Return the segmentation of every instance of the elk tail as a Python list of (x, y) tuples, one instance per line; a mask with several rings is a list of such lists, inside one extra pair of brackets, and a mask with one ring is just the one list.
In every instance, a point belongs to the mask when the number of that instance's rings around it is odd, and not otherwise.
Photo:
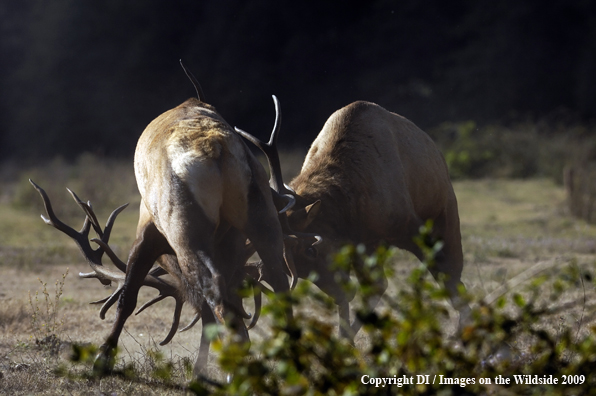
[(198, 81), (195, 77), (184, 65), (182, 61), (182, 59), (180, 59), (180, 64), (188, 78), (189, 78), (194, 87), (197, 94), (198, 99), (202, 102), (206, 103), (206, 98), (201, 86)]

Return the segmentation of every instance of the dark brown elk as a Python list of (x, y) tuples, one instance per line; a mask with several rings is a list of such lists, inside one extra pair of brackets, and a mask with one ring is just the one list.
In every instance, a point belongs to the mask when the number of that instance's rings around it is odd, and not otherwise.
[[(101, 229), (90, 206), (76, 199), (87, 215), (83, 231), (77, 232), (60, 222), (53, 213), (47, 195), (36, 186), (43, 198), (49, 218), (45, 221), (75, 239), (95, 272), (84, 276), (99, 278), (104, 284), (116, 281), (119, 287), (105, 302), (101, 315), (117, 300), (116, 317), (111, 331), (101, 348), (94, 367), (102, 372), (112, 369), (114, 351), (126, 320), (135, 310), (139, 288), (145, 285), (157, 288), (161, 294), (140, 309), (169, 296), (176, 298), (176, 310), (168, 341), (177, 329), (182, 303), (187, 302), (198, 312), (193, 323), (201, 317), (204, 323), (229, 324), (241, 341), (248, 341), (248, 332), (242, 319), (247, 316), (242, 307), (241, 297), (235, 292), (251, 267), (246, 266), (247, 258), (256, 250), (262, 260), (262, 269), (275, 292), (284, 292), (290, 289), (287, 275), (294, 277), (284, 257), (283, 235), (275, 203), (287, 208), (285, 199), (269, 189), (266, 172), (242, 140), (212, 106), (199, 99), (191, 98), (179, 106), (162, 114), (149, 124), (138, 141), (134, 162), (135, 174), (141, 197), (140, 213), (136, 237), (125, 264), (113, 254), (108, 244), (109, 235), (119, 208), (112, 215), (105, 230)], [(208, 344), (204, 332), (194, 373), (198, 375), (206, 363)], [(105, 251), (120, 271), (125, 271), (126, 275), (115, 273), (101, 264), (101, 257)], [(101, 239), (94, 239), (101, 246), (94, 251), (89, 245), (88, 236), (91, 225)], [(170, 282), (161, 277), (167, 272), (175, 281)], [(152, 268), (156, 260), (161, 267)], [(277, 121), (274, 130), (280, 128)]]
[[(292, 249), (298, 277), (305, 278), (313, 271), (318, 273), (316, 285), (334, 299), (338, 306), (341, 334), (352, 338), (361, 326), (357, 320), (348, 327), (350, 321), (349, 302), (355, 296), (347, 294), (337, 278), (347, 281), (350, 273), (330, 269), (331, 256), (344, 244), (364, 244), (369, 252), (382, 243), (393, 245), (411, 252), (422, 260), (422, 251), (414, 241), (422, 225), (429, 219), (434, 220), (433, 237), (443, 240), (444, 245), (430, 271), (437, 280), (444, 274), (444, 283), (456, 308), (460, 311), (460, 325), (469, 308), (458, 298), (463, 259), (457, 202), (444, 158), (430, 137), (410, 121), (373, 103), (357, 101), (335, 112), (328, 120), (308, 151), (300, 173), (287, 187), (283, 184), (274, 138), (267, 144), (242, 131), (236, 130), (261, 148), (268, 157), (272, 173), (278, 174), (277, 192), (290, 193), (296, 197), (296, 205), (286, 212), (289, 227), (297, 231), (316, 233), (323, 237), (323, 242), (315, 249), (298, 241), (286, 241), (286, 249)], [(383, 276), (376, 283), (376, 297), (369, 301), (372, 308), (387, 288), (387, 279)], [(361, 263), (355, 263), (355, 275), (363, 274)]]

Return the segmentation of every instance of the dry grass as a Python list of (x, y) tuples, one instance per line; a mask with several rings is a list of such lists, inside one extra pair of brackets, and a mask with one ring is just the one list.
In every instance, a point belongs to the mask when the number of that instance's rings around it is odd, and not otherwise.
[[(79, 278), (77, 274), (89, 270), (71, 240), (57, 231), (44, 225), (38, 216), (42, 211), (24, 189), (29, 188), (26, 180), (31, 175), (24, 172), (11, 178), (4, 176), (0, 199), (0, 371), (0, 394), (181, 394), (183, 390), (147, 379), (145, 383), (134, 383), (115, 377), (95, 381), (70, 379), (56, 375), (53, 370), (68, 360), (70, 344), (100, 344), (109, 330), (114, 311), (110, 310), (105, 321), (98, 318), (98, 306), (87, 304), (111, 293), (96, 281)], [(459, 181), (455, 183), (460, 209), (466, 266), (463, 279), (470, 291), (480, 298), (500, 287), (508, 280), (541, 262), (557, 260), (555, 268), (563, 265), (594, 266), (596, 254), (596, 227), (571, 217), (566, 211), (564, 190), (546, 179), (520, 181), (500, 180)], [(186, 361), (194, 362), (201, 328), (199, 323), (190, 331), (176, 335), (170, 345), (161, 348), (157, 345), (168, 331), (173, 313), (173, 301), (164, 301), (139, 315), (129, 318), (121, 343), (121, 363), (132, 363), (148, 377), (154, 364), (148, 352), (158, 350), (169, 360), (175, 363), (175, 383), (182, 386), (189, 379), (183, 367)], [(41, 168), (32, 169), (30, 174), (36, 174), (35, 181), (47, 190), (56, 205), (59, 216), (63, 216), (72, 224), (82, 224), (83, 215), (69, 209), (76, 206), (63, 189), (69, 181), (78, 186), (75, 190), (84, 199), (91, 199), (103, 221), (115, 206), (127, 201), (138, 202), (138, 197), (130, 187), (132, 170), (124, 163), (112, 163), (103, 167), (100, 160), (87, 158), (95, 168), (94, 178), (59, 177), (57, 181)], [(55, 294), (54, 283), (60, 280), (69, 267), (58, 306), (54, 308), (60, 321), (55, 333), (60, 341), (59, 353), (53, 353), (39, 338), (40, 333), (31, 317), (33, 308), (28, 294), (44, 296), (40, 280), (48, 283), (46, 290), (52, 299)], [(125, 257), (135, 232), (137, 210), (133, 204), (118, 218), (112, 239), (115, 250), (121, 257)], [(394, 260), (395, 271), (389, 293), (404, 285), (402, 279), (419, 263), (409, 253), (399, 252)], [(569, 309), (557, 323), (544, 324), (554, 331), (564, 325), (587, 327), (579, 304), (577, 309)], [(584, 293), (580, 286), (564, 296), (570, 301), (582, 301)], [(263, 328), (268, 319), (264, 319), (251, 334), (254, 340), (265, 336)], [(144, 302), (157, 292), (151, 289), (143, 289), (139, 301)], [(222, 377), (212, 357), (209, 369), (213, 376)], [(124, 177), (116, 181), (108, 175), (117, 168)], [(182, 323), (190, 321), (193, 313), (189, 310), (183, 312)], [(367, 340), (360, 336), (356, 341), (358, 347), (365, 347)], [(40, 297), (38, 304), (42, 311), (47, 307)], [(74, 366), (73, 371), (83, 372), (84, 366)], [(117, 196), (106, 199), (106, 190)], [(295, 174), (297, 169), (288, 169), (288, 175)], [(93, 188), (85, 183), (100, 184)]]

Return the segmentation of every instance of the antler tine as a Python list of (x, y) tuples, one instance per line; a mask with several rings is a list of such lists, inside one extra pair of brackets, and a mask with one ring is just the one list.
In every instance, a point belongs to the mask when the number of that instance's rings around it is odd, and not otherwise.
[[(126, 269), (127, 265), (120, 259), (119, 259), (105, 240), (101, 239), (94, 238), (90, 240), (99, 245), (101, 249), (105, 252), (114, 264), (122, 273), (126, 273)], [(97, 272), (98, 268), (92, 267)]]
[(107, 312), (118, 300), (122, 291), (124, 284), (124, 282), (120, 282), (122, 283), (118, 283), (118, 287), (117, 288), (105, 301), (100, 310), (99, 316), (103, 321), (105, 318), (105, 316)]
[(280, 194), (283, 195), (289, 194), (293, 197), (292, 191), (285, 187), (282, 176), (281, 167), (277, 146), (277, 140), (281, 126), (282, 115), (278, 98), (274, 95), (272, 95), (276, 113), (275, 123), (268, 143), (263, 142), (250, 134), (236, 127), (236, 132), (257, 146), (265, 155), (268, 161), (271, 172), (270, 179), (270, 184), (273, 189)]
[(155, 266), (150, 270), (149, 275), (151, 275), (157, 277), (168, 274), (168, 272), (161, 267), (159, 266)]
[(201, 314), (199, 311), (193, 318), (191, 322), (185, 327), (180, 330), (180, 332), (184, 332), (188, 330), (194, 326), (201, 318)]
[[(276, 112), (276, 118), (269, 142), (266, 143), (238, 128), (235, 128), (236, 132), (254, 144), (264, 153), (267, 158), (271, 174), (270, 179), (270, 184), (272, 191), (272, 195), (276, 208), (278, 208), (283, 205), (284, 196), (290, 202), (277, 213), (282, 215), (294, 205), (296, 201), (295, 192), (286, 186), (283, 182), (281, 167), (277, 145), (277, 141), (281, 125), (281, 113), (279, 101), (275, 95), (272, 95)], [(284, 235), (293, 235), (297, 237), (314, 237), (316, 240), (315, 244), (321, 243), (322, 237), (308, 234), (294, 232), (290, 227), (286, 216), (280, 216), (280, 221)], [(291, 278), (291, 288), (293, 289), (297, 282), (297, 274), (293, 259), (291, 249), (284, 248), (284, 256)]]
[(162, 346), (168, 344), (174, 336), (176, 334), (179, 324), (181, 312), (182, 310), (183, 302), (177, 299), (176, 304), (173, 321), (170, 331), (164, 340), (160, 342), (161, 347)]
[(158, 302), (163, 300), (169, 296), (165, 295), (164, 295), (160, 293), (158, 296), (147, 302), (140, 307), (135, 313), (135, 315), (138, 315), (139, 314), (147, 308), (153, 305)]
[(251, 321), (247, 327), (247, 331), (255, 327), (260, 316), (261, 309), (262, 305), (262, 297), (261, 292), (263, 292), (259, 289), (254, 291), (255, 311)]
[(312, 243), (311, 246), (315, 246), (320, 244), (321, 242), (322, 244), (323, 239), (320, 235), (312, 233), (300, 232), (295, 231), (290, 229), (291, 230), (285, 230), (283, 231), (287, 231), (292, 234), (285, 234), (284, 237), (286, 239), (305, 239), (312, 238), (316, 241)]
[[(89, 304), (95, 305), (96, 304), (104, 303), (109, 299), (111, 295), (102, 299), (90, 302)], [(91, 278), (89, 277), (81, 276), (85, 278)], [(89, 275), (87, 274), (82, 274), (85, 275)], [(81, 274), (82, 273), (78, 274), (81, 275)]]
[(96, 215), (93, 210), (91, 203), (82, 201), (76, 194), (75, 192), (67, 188), (68, 191), (71, 195), (75, 201), (82, 209), (85, 213), (98, 236), (105, 242), (107, 243), (109, 240), (113, 226), (117, 217), (129, 204), (127, 203), (122, 205), (114, 210), (110, 215), (107, 221), (105, 228), (102, 230)]
[[(92, 272), (78, 274), (83, 278), (97, 278), (103, 285), (108, 285), (113, 282), (117, 284), (116, 290), (108, 297), (92, 302), (93, 305), (103, 303), (99, 315), (101, 319), (105, 319), (106, 313), (118, 300), (124, 286), (126, 269), (126, 263), (119, 259), (108, 243), (112, 229), (118, 214), (129, 205), (125, 204), (115, 209), (109, 217), (104, 230), (102, 230), (90, 203), (82, 201), (72, 190), (67, 189), (75, 201), (86, 214), (85, 222), (81, 231), (75, 230), (58, 219), (53, 210), (50, 199), (45, 191), (30, 179), (32, 185), (38, 192), (42, 198), (48, 217), (41, 216), (45, 223), (52, 226), (72, 238), (77, 244), (93, 270)], [(142, 306), (137, 313), (169, 296), (175, 298), (176, 304), (173, 321), (170, 331), (164, 340), (159, 344), (164, 345), (171, 341), (177, 330), (184, 301), (175, 285), (158, 277), (168, 273), (160, 267), (153, 268), (143, 281), (143, 285), (157, 289), (161, 294)], [(115, 271), (102, 265), (101, 258), (105, 252), (119, 271)], [(92, 225), (100, 238), (90, 239), (100, 247), (96, 249), (91, 248), (89, 237), (89, 232)], [(186, 328), (190, 328), (197, 320), (193, 320)]]
[(275, 94), (271, 96), (273, 100), (276, 113), (276, 117), (274, 123), (274, 125), (268, 145), (275, 148), (277, 147), (277, 140), (281, 127), (281, 123), (282, 115), (279, 101)]
[(255, 310), (251, 321), (247, 327), (247, 330), (254, 328), (260, 316), (262, 305), (262, 295), (263, 293), (270, 297), (274, 294), (272, 291), (263, 285), (260, 279), (251, 278), (251, 283), (254, 290), (254, 294)]
[(106, 227), (105, 227), (103, 232), (105, 236), (101, 239), (107, 243), (109, 240), (113, 226), (115, 222), (116, 218), (124, 209), (128, 207), (129, 203), (125, 203), (119, 207), (114, 210), (110, 215), (106, 223)]
[(29, 178), (29, 181), (39, 194), (42, 198), (48, 217), (41, 215), (41, 217), (46, 224), (50, 225), (66, 234), (72, 238), (76, 240), (80, 237), (80, 232), (78, 232), (58, 219), (54, 212), (49, 198), (46, 192), (38, 185)]
[[(164, 340), (160, 342), (161, 346), (168, 344), (174, 336), (179, 326), (180, 318), (182, 309), (184, 302), (182, 299), (175, 296), (163, 294), (161, 289), (159, 296), (158, 296), (144, 304), (141, 308), (140, 307), (134, 315), (137, 315), (147, 308), (156, 303), (164, 299), (169, 296), (171, 296), (175, 298), (176, 303), (173, 320), (170, 330), (168, 334)], [(191, 322), (187, 326), (179, 331), (182, 332), (187, 330), (194, 326), (198, 321), (201, 317), (201, 313), (197, 313)], [(157, 278), (158, 280), (163, 282), (165, 280)]]
[(70, 194), (75, 202), (76, 202), (86, 215), (91, 223), (95, 231), (101, 239), (103, 237), (103, 231), (100, 226), (96, 216), (91, 207), (90, 202), (85, 203), (71, 190), (68, 187), (67, 190)]
[(283, 214), (285, 213), (294, 206), (296, 202), (296, 197), (292, 194), (280, 194), (272, 188), (271, 189), (272, 195), (276, 208), (282, 205), (286, 202), (288, 203), (282, 209), (278, 211), (279, 214)]
[(91, 223), (90, 219), (86, 217), (84, 224), (80, 232), (75, 230), (58, 219), (54, 212), (49, 198), (46, 192), (38, 185), (29, 178), (30, 182), (42, 198), (48, 217), (41, 215), (41, 217), (45, 223), (57, 229), (72, 238), (76, 243), (86, 259), (90, 263), (101, 265), (101, 256), (104, 252), (92, 249), (88, 239)]

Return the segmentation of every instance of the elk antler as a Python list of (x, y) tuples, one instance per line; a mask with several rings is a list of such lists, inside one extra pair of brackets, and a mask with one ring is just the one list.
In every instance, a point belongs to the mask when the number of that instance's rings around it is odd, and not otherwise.
[(293, 191), (287, 188), (283, 182), (279, 157), (277, 149), (277, 140), (281, 126), (281, 112), (278, 99), (275, 95), (272, 95), (276, 112), (276, 116), (274, 125), (269, 142), (267, 144), (239, 128), (235, 127), (236, 132), (254, 144), (264, 153), (268, 161), (270, 172), (270, 185), (273, 190), (274, 200), (279, 201), (285, 198), (288, 202), (286, 206), (278, 212), (281, 214), (293, 207), (296, 201)]
[[(95, 278), (105, 285), (110, 285), (113, 281), (117, 285), (116, 289), (110, 296), (91, 303), (96, 304), (103, 303), (100, 312), (100, 318), (104, 319), (107, 311), (118, 299), (122, 291), (124, 284), (126, 269), (126, 263), (119, 259), (108, 244), (112, 228), (118, 214), (128, 206), (128, 204), (123, 205), (114, 210), (109, 217), (105, 228), (102, 230), (89, 202), (86, 203), (80, 200), (74, 192), (68, 190), (75, 201), (87, 215), (81, 231), (75, 230), (58, 219), (54, 212), (49, 198), (44, 190), (30, 179), (29, 181), (42, 197), (48, 218), (41, 216), (45, 223), (52, 226), (72, 238), (76, 243), (93, 271), (89, 273), (80, 273), (81, 278)], [(144, 280), (143, 285), (159, 290), (159, 295), (142, 306), (136, 313), (140, 313), (146, 308), (170, 296), (174, 298), (176, 302), (173, 321), (170, 331), (160, 345), (164, 345), (170, 342), (177, 330), (184, 301), (182, 295), (178, 290), (177, 286), (160, 277), (167, 272), (161, 268), (157, 267), (151, 270)], [(101, 260), (104, 252), (108, 255), (119, 272), (114, 271), (103, 265)], [(93, 249), (90, 244), (89, 235), (91, 226), (99, 237), (90, 240), (99, 245), (98, 249)], [(191, 323), (182, 330), (187, 330), (199, 320), (195, 317)]]
[[(290, 228), (285, 212), (295, 205), (296, 199), (295, 192), (286, 186), (283, 181), (281, 167), (277, 145), (277, 140), (281, 126), (281, 113), (279, 101), (275, 95), (272, 95), (276, 112), (276, 116), (274, 125), (269, 142), (266, 143), (239, 128), (235, 127), (236, 132), (257, 146), (266, 156), (270, 170), (270, 185), (274, 201), (277, 207), (281, 206), (280, 203), (282, 199), (286, 198), (289, 202), (283, 209), (279, 210), (279, 217), (281, 226), (284, 233), (284, 239), (288, 240), (292, 240), (314, 238), (313, 246), (322, 242), (322, 237), (317, 234), (297, 232)], [(284, 243), (284, 254), (289, 269), (292, 276), (292, 290), (297, 282), (297, 272), (295, 267), (290, 249), (286, 249)]]
[[(266, 156), (270, 170), (270, 185), (272, 189), (272, 193), (276, 202), (282, 197), (291, 201), (278, 213), (282, 214), (294, 206), (296, 201), (295, 192), (291, 189), (287, 187), (283, 180), (277, 144), (278, 135), (281, 128), (281, 112), (278, 98), (274, 95), (272, 95), (276, 112), (276, 116), (274, 126), (268, 143), (264, 142), (243, 130), (239, 128), (235, 127), (236, 132), (257, 146)], [(302, 238), (313, 238), (316, 240), (312, 245), (316, 245), (322, 242), (322, 237), (317, 234), (296, 232), (290, 228), (286, 221), (282, 221), (282, 227), (286, 236)]]
[[(113, 282), (117, 285), (116, 290), (111, 295), (99, 300), (91, 302), (91, 304), (103, 304), (100, 310), (100, 319), (104, 319), (107, 312), (119, 298), (124, 284), (126, 269), (127, 265), (114, 253), (108, 243), (114, 223), (118, 214), (129, 205), (124, 204), (113, 211), (109, 217), (105, 228), (102, 230), (98, 220), (89, 202), (85, 203), (71, 190), (67, 189), (75, 201), (86, 214), (85, 222), (80, 232), (75, 230), (58, 219), (54, 212), (49, 198), (44, 190), (30, 179), (30, 182), (42, 197), (48, 217), (41, 216), (45, 223), (54, 227), (72, 238), (76, 242), (85, 258), (94, 271), (78, 275), (83, 278), (95, 278), (105, 285), (109, 285)], [(149, 307), (169, 296), (174, 298), (176, 303), (171, 329), (166, 337), (159, 345), (164, 345), (170, 342), (178, 328), (184, 300), (178, 288), (173, 284), (160, 277), (168, 273), (162, 267), (154, 266), (144, 280), (143, 285), (159, 290), (159, 295), (141, 306), (135, 313), (137, 315)], [(253, 263), (248, 263), (245, 268), (247, 277), (251, 283), (258, 282), (261, 276), (261, 269), (256, 267)], [(257, 322), (260, 312), (260, 293), (255, 293), (255, 307), (256, 313), (252, 316), (251, 327)], [(102, 264), (101, 259), (105, 252), (120, 272), (114, 271)], [(189, 324), (179, 331), (183, 332), (189, 330), (201, 319), (201, 315), (198, 311)], [(89, 232), (92, 226), (99, 237), (89, 240)], [(90, 245), (89, 241), (96, 243), (100, 247), (93, 249)], [(247, 258), (253, 251), (251, 246), (247, 246)], [(252, 315), (242, 312), (245, 319), (250, 319)]]

